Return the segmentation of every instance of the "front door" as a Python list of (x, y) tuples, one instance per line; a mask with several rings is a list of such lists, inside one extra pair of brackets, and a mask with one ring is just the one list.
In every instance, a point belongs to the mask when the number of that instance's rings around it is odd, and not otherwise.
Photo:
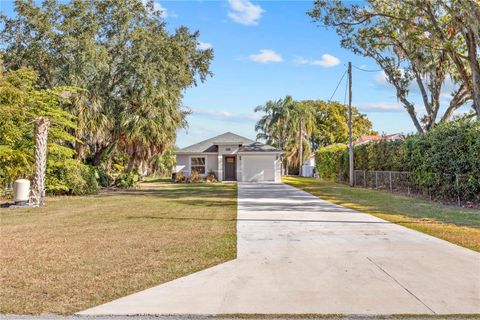
[(236, 179), (236, 157), (234, 156), (227, 156), (229, 157), (225, 157), (225, 179), (223, 180), (230, 181), (235, 181)]

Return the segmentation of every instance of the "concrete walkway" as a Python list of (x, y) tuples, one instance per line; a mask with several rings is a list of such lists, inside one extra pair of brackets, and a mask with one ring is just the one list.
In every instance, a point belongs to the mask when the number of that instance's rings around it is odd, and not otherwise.
[(238, 193), (238, 259), (220, 265), (81, 312), (84, 315), (181, 314), (214, 314), (249, 313), (278, 314), (447, 314), (480, 313), (480, 254), (383, 220), (329, 203), (293, 187), (282, 184), (252, 184), (240, 183)]

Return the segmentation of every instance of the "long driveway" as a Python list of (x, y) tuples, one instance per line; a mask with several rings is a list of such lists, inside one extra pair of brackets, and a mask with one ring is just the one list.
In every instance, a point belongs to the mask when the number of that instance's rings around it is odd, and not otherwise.
[(79, 314), (100, 315), (156, 314), (218, 314), (241, 313), (287, 314), (445, 314), (480, 313), (480, 254), (435, 238), (371, 216), (329, 203), (293, 187), (283, 184), (254, 184), (240, 183), (238, 193), (238, 259), (202, 271), (84, 311)]

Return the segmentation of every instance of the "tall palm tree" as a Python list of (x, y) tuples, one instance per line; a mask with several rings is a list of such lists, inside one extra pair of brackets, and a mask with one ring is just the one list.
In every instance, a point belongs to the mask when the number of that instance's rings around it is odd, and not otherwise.
[[(310, 155), (310, 145), (309, 140), (311, 136), (316, 124), (315, 111), (311, 104), (307, 102), (300, 102), (295, 104), (295, 110), (296, 116), (294, 121), (298, 126), (298, 135), (299, 139), (298, 144), (299, 151), (298, 152), (299, 170), (299, 174), (302, 175), (302, 167), (303, 163), (306, 159), (305, 155)], [(305, 151), (307, 152), (304, 152), (304, 146), (306, 146)], [(292, 125), (294, 124), (292, 121)]]
[[(256, 124), (255, 129), (257, 132), (257, 139), (262, 139), (266, 141), (266, 143), (287, 151), (290, 138), (289, 125), (289, 115), (293, 108), (294, 102), (291, 96), (286, 96), (285, 99), (279, 99), (275, 101), (269, 101), (264, 105), (257, 106), (254, 112), (263, 112), (264, 114)], [(288, 158), (285, 158), (284, 165), (284, 172), (288, 172)]]
[(128, 154), (129, 160), (127, 172), (131, 172), (136, 167), (139, 171), (156, 155), (161, 154), (175, 143), (177, 129), (186, 126), (186, 116), (188, 112), (178, 107), (178, 101), (173, 101), (165, 99), (165, 97), (158, 97), (152, 101), (145, 102), (141, 107), (134, 103), (124, 110), (121, 116), (121, 132), (119, 147)]
[(264, 114), (256, 124), (255, 129), (257, 132), (257, 139), (264, 139), (267, 143), (279, 148), (286, 152), (284, 159), (285, 172), (288, 172), (288, 165), (298, 163), (301, 169), (304, 159), (305, 150), (309, 153), (310, 148), (309, 143), (309, 139), (315, 126), (314, 108), (309, 103), (301, 103), (294, 101), (291, 96), (286, 96), (285, 98), (274, 101), (269, 101), (264, 105), (259, 106), (254, 110), (257, 112), (263, 112)]

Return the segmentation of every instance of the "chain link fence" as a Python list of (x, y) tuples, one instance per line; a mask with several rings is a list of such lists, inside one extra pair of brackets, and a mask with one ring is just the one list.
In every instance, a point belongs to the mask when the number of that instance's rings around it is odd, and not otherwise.
[[(471, 176), (462, 174), (430, 174), (426, 184), (421, 186), (416, 184), (411, 172), (399, 171), (354, 170), (354, 186), (382, 190), (389, 192), (411, 195), (417, 195), (428, 198), (431, 200), (441, 200), (455, 203), (460, 206), (467, 205), (472, 205), (476, 206), (480, 205), (480, 194), (472, 194), (467, 191), (471, 188), (468, 188), (469, 184), (480, 184), (480, 178), (472, 178)], [(340, 182), (344, 183), (348, 182), (348, 177), (340, 175)]]

